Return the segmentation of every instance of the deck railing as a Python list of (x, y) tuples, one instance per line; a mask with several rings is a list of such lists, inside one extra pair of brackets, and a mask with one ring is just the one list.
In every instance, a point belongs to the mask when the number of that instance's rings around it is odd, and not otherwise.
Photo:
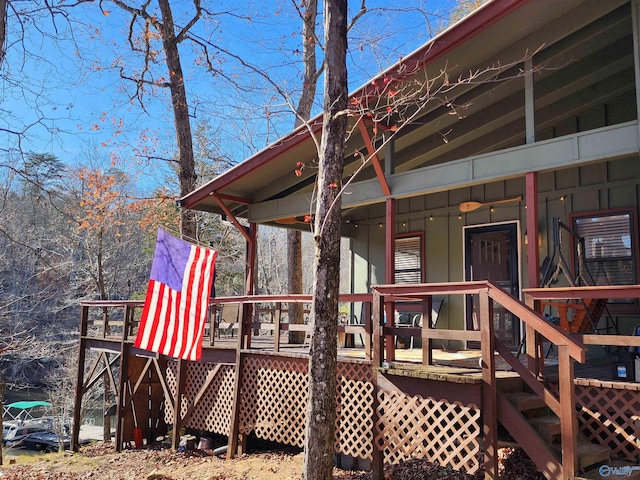
[[(623, 286), (594, 286), (523, 289), (526, 305), (539, 312), (543, 301), (602, 299), (614, 300), (619, 299), (640, 299), (640, 285), (627, 285)], [(635, 347), (640, 346), (640, 336), (596, 333), (582, 333), (572, 335), (586, 345), (598, 345), (624, 347)], [(531, 337), (531, 341), (527, 348), (528, 351), (533, 352), (532, 359), (539, 372), (543, 365), (542, 350), (542, 339)]]
[[(312, 335), (313, 327), (308, 316), (310, 312), (309, 307), (312, 301), (312, 295), (289, 295), (263, 295), (224, 297), (218, 297), (210, 301), (211, 321), (214, 325), (215, 335), (205, 335), (205, 341), (210, 341), (209, 346), (214, 346), (216, 337), (221, 330), (238, 330), (240, 348), (251, 348), (253, 332), (267, 331), (273, 334), (273, 352), (280, 352), (283, 332), (303, 332), (308, 336)], [(366, 359), (370, 359), (372, 326), (370, 315), (356, 315), (352, 314), (343, 315), (344, 320), (338, 323), (338, 334), (358, 335), (362, 338)], [(339, 298), (339, 303), (352, 305), (359, 303), (370, 305), (372, 294), (341, 294)], [(295, 303), (303, 304), (305, 317), (303, 324), (290, 323), (288, 316), (288, 306)], [(228, 322), (224, 314), (225, 306), (239, 305), (238, 314), (232, 314), (236, 321)], [(265, 313), (269, 314), (269, 321), (260, 321)], [(362, 310), (370, 313), (370, 307), (366, 306)], [(261, 342), (261, 348), (265, 348), (265, 344)]]
[[(372, 294), (340, 295), (339, 302), (360, 308), (357, 322), (346, 321), (337, 328), (339, 332), (361, 337), (366, 359), (371, 360), (374, 367), (383, 371), (395, 360), (396, 338), (402, 336), (422, 339), (422, 364), (432, 366), (435, 341), (479, 341), (481, 353), (483, 419), (485, 451), (485, 472), (497, 479), (497, 424), (502, 423), (525, 449), (539, 468), (550, 478), (574, 478), (578, 470), (576, 401), (574, 387), (574, 361), (585, 362), (587, 345), (640, 346), (640, 337), (596, 334), (569, 334), (551, 323), (539, 313), (540, 301), (579, 298), (640, 298), (640, 286), (525, 289), (526, 304), (512, 297), (490, 281), (471, 282), (375, 286)], [(260, 349), (269, 348), (280, 352), (283, 332), (301, 331), (311, 336), (313, 328), (308, 319), (301, 325), (289, 323), (286, 315), (290, 303), (312, 304), (310, 295), (267, 295), (256, 296), (223, 297), (212, 299), (210, 306), (211, 313), (203, 346), (214, 347), (221, 328), (237, 330), (236, 349), (251, 349), (254, 332), (265, 331), (269, 333), (259, 344)], [(535, 435), (529, 435), (522, 416), (497, 389), (495, 359), (496, 351), (524, 381), (561, 420), (562, 462), (558, 461), (552, 451)], [(93, 339), (98, 348), (102, 342), (118, 340), (124, 343), (134, 341), (141, 301), (99, 302), (83, 302), (82, 308), (81, 337)], [(433, 297), (478, 295), (479, 331), (435, 328), (431, 320)], [(495, 335), (493, 317), (495, 303), (525, 323), (525, 359), (518, 358)], [(542, 345), (544, 339), (557, 348), (559, 368), (558, 397), (541, 382), (544, 360)], [(422, 312), (422, 326), (400, 326), (384, 319), (393, 318), (405, 303)], [(236, 321), (228, 322), (217, 312), (231, 304), (237, 305)], [(121, 313), (109, 313), (112, 308), (121, 309)], [(93, 315), (89, 315), (89, 309), (100, 309)]]

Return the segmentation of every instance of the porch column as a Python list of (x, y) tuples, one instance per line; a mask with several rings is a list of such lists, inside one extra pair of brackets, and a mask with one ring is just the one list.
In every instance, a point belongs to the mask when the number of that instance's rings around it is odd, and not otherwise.
[[(385, 231), (385, 284), (395, 284), (395, 233), (396, 211), (396, 202), (395, 198), (389, 198), (386, 200)], [(387, 361), (395, 361), (395, 350), (394, 337), (390, 335), (385, 337), (385, 357)], [(385, 303), (386, 323), (389, 326), (394, 326), (394, 303)]]
[[(257, 277), (256, 273), (257, 253), (257, 241), (258, 225), (255, 223), (250, 223), (247, 234), (246, 268), (245, 295), (254, 295), (255, 291), (255, 284)], [(252, 323), (253, 307), (252, 303), (247, 302), (242, 304), (241, 322)], [(252, 331), (249, 327), (246, 331), (246, 341), (245, 348), (251, 348), (251, 337)]]
[(633, 43), (634, 49), (634, 67), (635, 79), (636, 101), (636, 106), (638, 123), (639, 135), (640, 137), (640, 0), (631, 0), (632, 14)]
[(539, 257), (538, 234), (539, 236), (538, 221), (538, 185), (536, 172), (530, 172), (526, 174), (526, 231), (527, 253), (528, 279), (528, 288), (536, 288), (540, 286)]
[(524, 81), (525, 79), (525, 112), (526, 144), (530, 144), (535, 143), (535, 103), (533, 79), (533, 63), (532, 58), (527, 58), (524, 63), (525, 73)]
[(394, 158), (395, 150), (395, 141), (392, 137), (387, 144), (385, 151), (385, 175), (390, 176), (395, 173), (395, 162)]
[(258, 225), (255, 223), (251, 223), (248, 232), (249, 240), (247, 241), (246, 264), (246, 278), (245, 293), (248, 295), (253, 295), (255, 291), (255, 284), (256, 274), (255, 276), (257, 257), (257, 241)]
[(482, 382), (482, 414), (483, 422), (485, 479), (498, 480), (498, 436), (497, 391), (495, 368), (495, 340), (493, 320), (494, 314), (494, 304), (487, 291), (481, 291), (479, 295), (481, 342)]
[[(537, 172), (530, 172), (526, 174), (526, 238), (528, 277), (528, 288), (538, 288), (540, 284), (539, 249), (538, 242), (539, 231), (538, 226), (538, 197)], [(528, 360), (528, 367), (531, 372), (537, 375), (542, 372), (539, 361), (538, 350), (540, 347), (540, 343), (536, 330), (527, 323), (525, 327), (526, 345), (526, 352)], [(534, 308), (533, 303), (529, 307)]]

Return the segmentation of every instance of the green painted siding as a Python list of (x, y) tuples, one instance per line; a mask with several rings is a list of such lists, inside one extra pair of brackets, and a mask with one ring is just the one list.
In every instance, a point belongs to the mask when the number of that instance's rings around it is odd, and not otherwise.
[[(526, 210), (523, 202), (496, 205), (493, 211), (487, 206), (461, 216), (457, 209), (460, 202), (469, 200), (487, 202), (526, 194), (524, 177), (405, 199), (397, 200), (397, 233), (425, 232), (426, 282), (463, 281), (464, 272), (463, 251), (463, 226), (479, 225), (509, 221), (519, 221), (522, 235), (526, 229)], [(552, 252), (551, 223), (552, 217), (557, 217), (569, 224), (569, 214), (574, 213), (624, 207), (637, 207), (639, 203), (640, 179), (640, 158), (634, 157), (543, 173), (538, 176), (539, 198), (539, 251), (541, 261)], [(353, 273), (357, 278), (367, 278), (368, 282), (355, 280), (356, 293), (368, 291), (369, 285), (384, 282), (384, 228), (379, 227), (384, 220), (384, 205), (380, 203), (373, 208), (357, 211), (361, 217), (358, 236), (354, 240), (354, 248), (357, 255)], [(438, 324), (445, 328), (463, 328), (464, 305), (461, 297), (445, 301)], [(521, 237), (520, 253), (521, 285), (526, 287), (527, 269), (526, 247)], [(625, 329), (640, 322), (638, 316), (619, 317), (619, 322)], [(557, 285), (566, 284), (562, 278)], [(565, 251), (568, 259), (571, 252)]]

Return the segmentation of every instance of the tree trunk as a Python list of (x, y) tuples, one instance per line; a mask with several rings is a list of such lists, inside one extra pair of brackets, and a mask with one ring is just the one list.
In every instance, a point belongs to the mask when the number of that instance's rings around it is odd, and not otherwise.
[[(159, 7), (162, 15), (162, 25), (161, 32), (167, 67), (169, 74), (169, 80), (179, 156), (178, 174), (180, 186), (180, 197), (184, 196), (194, 190), (196, 185), (196, 177), (188, 103), (178, 46), (179, 41), (176, 37), (173, 18), (169, 0), (158, 0)], [(184, 238), (196, 239), (195, 211), (187, 209), (181, 209), (181, 233)]]
[[(308, 0), (304, 6), (303, 29), (304, 77), (301, 95), (296, 111), (295, 129), (305, 122), (309, 120), (316, 92), (317, 82), (316, 35), (315, 29), (318, 4), (317, 0)], [(291, 294), (303, 294), (302, 255), (302, 241), (301, 232), (297, 230), (289, 230), (287, 236), (288, 276), (288, 289)], [(304, 324), (304, 304), (291, 303), (288, 310), (289, 322), (295, 324)], [(305, 332), (289, 332), (289, 342), (293, 344), (303, 344), (305, 339)]]
[[(303, 293), (302, 282), (302, 249), (301, 244), (302, 242), (301, 231), (291, 229), (287, 231), (287, 247), (288, 269), (288, 285), (289, 293), (294, 294), (298, 294)], [(300, 303), (289, 303), (288, 310), (289, 323), (294, 324), (304, 324), (304, 305)], [(289, 344), (300, 344), (304, 343), (305, 337), (305, 332), (299, 332), (289, 331)]]
[(347, 124), (347, 73), (346, 68), (347, 0), (326, 0), (324, 5), (325, 49), (324, 114), (317, 187), (318, 197), (314, 229), (315, 252), (312, 316), (314, 323), (309, 365), (310, 382), (303, 476), (305, 480), (317, 479), (328, 480), (332, 478), (335, 425), (337, 354), (337, 322), (340, 267), (340, 241), (341, 203), (339, 195), (344, 163), (344, 148)]
[[(4, 59), (5, 55), (6, 35), (7, 9), (7, 0), (0, 0), (0, 66), (2, 66)], [(1, 451), (0, 454), (0, 466), (1, 464)]]

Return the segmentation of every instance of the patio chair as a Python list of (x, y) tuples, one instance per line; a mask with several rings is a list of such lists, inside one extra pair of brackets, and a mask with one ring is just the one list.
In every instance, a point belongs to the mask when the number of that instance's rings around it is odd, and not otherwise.
[[(438, 319), (444, 300), (443, 298), (433, 298), (432, 301), (431, 323), (432, 328), (436, 328)], [(412, 327), (422, 327), (423, 317), (422, 313), (417, 313), (419, 314), (414, 315), (412, 321)], [(413, 349), (415, 344), (416, 347), (421, 348), (422, 346), (422, 338), (417, 338), (411, 337), (410, 348)], [(442, 344), (443, 349), (446, 349), (443, 342)]]
[(240, 313), (240, 303), (226, 303), (222, 305), (220, 313), (219, 321), (217, 326), (218, 334), (218, 338), (220, 338), (222, 330), (229, 330), (231, 338), (233, 338), (233, 330), (238, 328), (238, 325)]
[[(413, 326), (413, 316), (409, 313), (400, 313), (397, 317), (395, 323), (395, 327), (409, 327)], [(402, 336), (396, 335), (395, 340), (395, 348), (398, 348), (398, 340), (401, 340), (404, 348), (407, 348), (407, 345), (412, 344), (413, 340), (413, 337), (407, 336)]]
[[(364, 322), (361, 322), (355, 314), (350, 314), (347, 321), (347, 324), (351, 326), (365, 326)], [(362, 345), (365, 346), (362, 334), (358, 334)], [(352, 335), (354, 335), (353, 346), (355, 346), (355, 334)]]

